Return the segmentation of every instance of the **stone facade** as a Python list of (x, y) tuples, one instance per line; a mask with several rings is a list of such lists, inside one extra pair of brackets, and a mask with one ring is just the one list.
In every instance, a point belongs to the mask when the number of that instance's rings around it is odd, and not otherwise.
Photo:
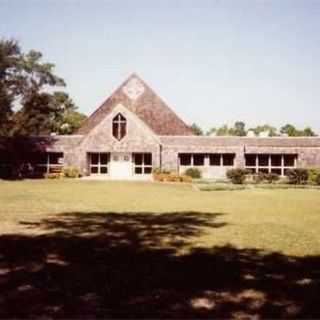
[[(151, 168), (159, 168), (175, 171), (182, 173), (188, 168), (194, 166), (201, 170), (204, 177), (213, 178), (224, 177), (227, 170), (232, 167), (250, 167), (257, 172), (261, 170), (285, 174), (285, 170), (291, 167), (320, 167), (320, 138), (289, 138), (281, 137), (267, 138), (245, 137), (209, 137), (193, 136), (190, 128), (136, 75), (132, 75), (87, 120), (75, 135), (65, 136), (58, 136), (36, 137), (21, 139), (8, 139), (0, 138), (0, 168), (8, 162), (8, 154), (16, 154), (15, 159), (21, 162), (26, 161), (31, 153), (49, 153), (53, 155), (48, 157), (48, 166), (51, 158), (58, 162), (51, 165), (67, 165), (79, 167), (83, 176), (98, 174), (108, 177), (134, 178), (145, 177), (151, 177)], [(121, 170), (127, 170), (127, 176), (121, 175)], [(57, 160), (54, 154), (59, 154), (63, 159)]]

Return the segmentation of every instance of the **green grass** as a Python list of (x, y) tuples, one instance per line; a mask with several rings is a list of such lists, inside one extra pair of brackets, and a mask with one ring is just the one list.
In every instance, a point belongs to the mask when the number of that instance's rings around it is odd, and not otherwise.
[(71, 213), (102, 213), (107, 215), (111, 212), (120, 213), (147, 213), (151, 215), (162, 213), (176, 213), (183, 212), (208, 213), (215, 217), (215, 222), (223, 224), (221, 228), (206, 226), (201, 227), (201, 233), (191, 239), (190, 247), (208, 247), (231, 245), (237, 248), (253, 248), (271, 251), (275, 251), (288, 255), (302, 256), (320, 254), (320, 190), (277, 190), (257, 189), (211, 192), (200, 192), (187, 185), (135, 182), (115, 182), (64, 180), (58, 181), (38, 180), (28, 181), (0, 181), (0, 213), (1, 219), (0, 234), (50, 232), (39, 228), (29, 228), (20, 222), (40, 222), (51, 217), (59, 219), (59, 215)]
[(8, 319), (43, 318), (47, 319), (144, 318), (166, 319), (173, 318), (264, 319), (279, 318), (320, 319), (320, 189), (273, 189), (251, 188), (241, 190), (210, 192), (200, 192), (191, 184), (180, 184), (62, 180), (39, 180), (33, 181), (0, 182), (0, 318)]

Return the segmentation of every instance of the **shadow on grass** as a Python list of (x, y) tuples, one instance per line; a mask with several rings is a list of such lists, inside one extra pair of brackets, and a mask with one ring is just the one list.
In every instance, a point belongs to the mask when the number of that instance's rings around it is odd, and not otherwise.
[(278, 253), (263, 252), (255, 249), (237, 249), (232, 247), (192, 248), (193, 241), (206, 232), (214, 233), (216, 228), (223, 228), (227, 224), (216, 221), (224, 215), (217, 213), (181, 212), (159, 214), (145, 213), (68, 213), (56, 215), (38, 223), (21, 222), (28, 228), (47, 232), (42, 235), (9, 235), (0, 237), (0, 317), (5, 318), (134, 318), (245, 318), (253, 316), (259, 318), (320, 317), (320, 257), (309, 257), (301, 258), (284, 256)]

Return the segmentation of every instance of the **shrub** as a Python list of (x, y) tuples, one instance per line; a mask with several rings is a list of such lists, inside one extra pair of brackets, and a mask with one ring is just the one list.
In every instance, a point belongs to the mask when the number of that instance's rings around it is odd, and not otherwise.
[(308, 182), (311, 184), (317, 184), (317, 179), (320, 174), (320, 168), (312, 168), (308, 169)]
[(260, 173), (250, 174), (246, 176), (246, 181), (252, 182), (256, 184), (258, 184), (263, 183), (263, 182), (265, 179), (265, 173), (259, 172)]
[(308, 171), (307, 169), (299, 168), (294, 168), (296, 169), (291, 169), (287, 171), (287, 173), (289, 184), (293, 184), (297, 185), (302, 184), (306, 184), (308, 180)]
[(246, 178), (246, 176), (248, 172), (246, 169), (237, 168), (235, 169), (229, 169), (226, 174), (228, 179), (234, 184), (242, 184), (245, 182)]
[(195, 168), (190, 168), (185, 171), (184, 175), (188, 176), (194, 179), (200, 179), (201, 177), (201, 171), (199, 169)]
[(320, 185), (320, 173), (319, 173), (316, 178), (315, 181), (316, 184), (319, 185)]
[(164, 182), (185, 182), (189, 183), (192, 182), (192, 178), (188, 176), (184, 175), (180, 175), (176, 172), (171, 172), (167, 170), (162, 170), (158, 168), (156, 169), (154, 169), (152, 173), (153, 174), (153, 178), (155, 181)]
[(63, 169), (63, 173), (65, 177), (70, 178), (76, 178), (80, 177), (80, 171), (78, 167), (72, 166), (67, 166), (69, 167), (64, 167)]
[(192, 182), (192, 178), (189, 176), (185, 175), (181, 175), (180, 178), (180, 180), (181, 182), (190, 183)]
[(64, 174), (61, 172), (56, 172), (54, 173), (48, 173), (44, 174), (44, 178), (47, 179), (59, 179), (64, 177)]
[(270, 183), (274, 183), (278, 181), (279, 181), (280, 177), (278, 174), (272, 173), (266, 173), (268, 174), (264, 174), (264, 180), (269, 183), (272, 184)]

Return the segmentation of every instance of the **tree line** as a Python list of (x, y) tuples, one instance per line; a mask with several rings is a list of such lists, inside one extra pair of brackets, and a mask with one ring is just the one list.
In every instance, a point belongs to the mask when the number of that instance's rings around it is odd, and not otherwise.
[(65, 81), (54, 73), (55, 64), (41, 61), (43, 57), (41, 52), (33, 50), (27, 52), (23, 52), (18, 42), (13, 40), (0, 39), (0, 136), (28, 135), (33, 135), (50, 134), (52, 131), (60, 134), (69, 134), (75, 131), (79, 127), (86, 116), (79, 112), (77, 107), (74, 102), (66, 92), (61, 89), (66, 86)]
[(215, 126), (206, 132), (198, 125), (194, 122), (191, 126), (192, 131), (196, 135), (203, 135), (228, 136), (247, 136), (250, 131), (253, 136), (258, 136), (262, 133), (264, 133), (271, 137), (278, 136), (301, 137), (313, 137), (318, 135), (311, 129), (313, 128), (307, 127), (301, 130), (297, 128), (291, 124), (287, 124), (283, 126), (278, 130), (277, 128), (267, 124), (258, 126), (251, 128), (246, 128), (245, 122), (241, 121), (236, 121), (233, 126), (223, 125), (217, 128)]

